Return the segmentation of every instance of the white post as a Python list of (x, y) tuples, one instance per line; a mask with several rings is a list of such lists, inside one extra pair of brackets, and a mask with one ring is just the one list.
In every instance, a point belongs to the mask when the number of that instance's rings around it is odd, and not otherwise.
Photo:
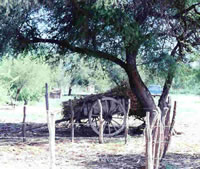
[(49, 123), (50, 121), (49, 136), (49, 142), (50, 158), (50, 169), (55, 169), (55, 117), (53, 112), (51, 112), (49, 118), (50, 116)]
[(100, 117), (99, 121), (100, 125), (99, 123), (100, 126), (99, 131), (99, 142), (101, 145), (104, 141), (103, 140), (103, 117), (102, 113), (103, 115), (102, 109), (102, 105), (100, 100), (98, 98), (98, 102), (100, 109)]
[(46, 107), (47, 117), (47, 121), (49, 132), (49, 159), (50, 160), (49, 165), (50, 165), (49, 168), (51, 169), (55, 169), (55, 119), (54, 114), (52, 111), (50, 114), (49, 110), (49, 106), (48, 93), (48, 85), (46, 82), (45, 86), (46, 90), (45, 95)]
[(71, 140), (73, 144), (74, 142), (74, 112), (72, 102), (73, 101), (69, 100), (71, 112), (71, 130), (72, 128), (71, 133)]
[(125, 121), (125, 144), (127, 144), (128, 140), (128, 136), (129, 124), (129, 120), (128, 122), (129, 116), (128, 118), (131, 104), (131, 100), (129, 98), (128, 103), (128, 107), (127, 111), (125, 115), (126, 116)]
[(153, 165), (155, 164), (153, 164), (152, 149), (152, 130), (150, 126), (150, 112), (147, 112), (146, 119), (146, 127), (145, 131), (146, 141), (146, 169), (153, 169)]

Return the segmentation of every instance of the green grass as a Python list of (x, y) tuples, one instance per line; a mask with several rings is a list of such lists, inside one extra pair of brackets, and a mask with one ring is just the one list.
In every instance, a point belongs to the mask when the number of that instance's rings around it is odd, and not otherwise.
[[(192, 95), (182, 95), (178, 94), (180, 95), (171, 95), (172, 101), (172, 103), (177, 100), (177, 118), (176, 116), (177, 121), (186, 120), (190, 120), (200, 118), (200, 96)], [(45, 99), (43, 98), (40, 102), (34, 103), (29, 103), (27, 109), (27, 120), (30, 121), (41, 121), (41, 120), (45, 121), (46, 119), (46, 112)], [(23, 104), (21, 103), (14, 109), (10, 109), (11, 107), (8, 108), (11, 110), (1, 109), (0, 108), (0, 112), (1, 120), (5, 119), (9, 119), (13, 120), (22, 121), (23, 115)], [(49, 106), (50, 110), (61, 110), (62, 108), (62, 102), (74, 98), (71, 96), (65, 96), (60, 99), (49, 99)], [(57, 118), (61, 118), (61, 114), (57, 112)]]

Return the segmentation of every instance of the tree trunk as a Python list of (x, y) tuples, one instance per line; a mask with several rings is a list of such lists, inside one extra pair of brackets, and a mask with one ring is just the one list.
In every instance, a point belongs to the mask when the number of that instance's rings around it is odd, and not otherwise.
[(71, 96), (72, 89), (71, 85), (69, 88), (68, 95), (69, 96)]
[(18, 87), (15, 98), (15, 102), (16, 102), (20, 93), (22, 88), (23, 88), (23, 86), (19, 88)]
[[(168, 98), (169, 92), (173, 81), (173, 77), (174, 79), (176, 69), (174, 65), (172, 64), (168, 71), (168, 74), (166, 79), (165, 82), (163, 89), (163, 91), (161, 97), (160, 97), (158, 106), (160, 107), (161, 111), (161, 112), (165, 112), (164, 109), (166, 107), (168, 107), (167, 100), (167, 96)], [(179, 41), (174, 48), (171, 53), (171, 56), (174, 57), (178, 48), (179, 44)], [(181, 57), (181, 53), (176, 60), (176, 63)], [(164, 116), (163, 114), (162, 116)]]
[(175, 70), (174, 69), (168, 72), (168, 76), (167, 77), (164, 85), (162, 94), (159, 100), (159, 104), (158, 105), (160, 108), (162, 112), (164, 112), (164, 108), (167, 107), (168, 107), (167, 99), (169, 94), (170, 89), (172, 84), (175, 73)]
[(144, 111), (147, 112), (147, 111), (150, 112), (151, 120), (155, 116), (157, 108), (157, 107), (152, 96), (151, 95), (148, 89), (143, 82), (140, 76), (136, 66), (136, 60), (137, 52), (128, 52), (127, 50), (126, 55), (127, 64), (126, 62), (126, 68), (125, 70), (128, 76), (130, 87), (132, 91), (136, 96), (138, 100), (142, 106)]

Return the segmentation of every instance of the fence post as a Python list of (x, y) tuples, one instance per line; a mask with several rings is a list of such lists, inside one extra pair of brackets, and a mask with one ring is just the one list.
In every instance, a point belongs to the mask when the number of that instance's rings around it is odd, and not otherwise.
[(74, 142), (74, 112), (72, 102), (70, 99), (69, 101), (71, 112), (71, 130), (72, 128), (71, 133), (71, 140), (73, 144)]
[(100, 126), (99, 131), (99, 142), (101, 145), (104, 141), (103, 140), (103, 115), (101, 114), (103, 114), (101, 100), (98, 99), (98, 103), (100, 108), (100, 117), (99, 122)]
[(49, 132), (49, 154), (50, 152), (49, 157), (50, 162), (49, 165), (50, 165), (49, 168), (51, 169), (55, 169), (55, 119), (54, 114), (53, 112), (49, 113), (49, 107), (48, 92), (48, 85), (46, 82), (45, 86), (46, 90), (45, 95), (46, 108), (47, 116), (47, 120)]
[(146, 127), (145, 131), (146, 141), (146, 169), (153, 169), (153, 165), (154, 165), (153, 161), (152, 152), (152, 131), (150, 123), (150, 112), (147, 112), (146, 117)]
[(170, 129), (169, 127), (167, 138), (165, 139), (166, 141), (163, 152), (162, 158), (164, 158), (168, 149), (168, 147), (171, 141), (171, 137), (173, 129), (175, 123), (176, 109), (177, 103), (178, 102), (174, 101), (174, 106), (172, 120), (171, 121), (171, 125), (169, 122), (170, 126)]
[(23, 123), (22, 127), (22, 130), (23, 142), (27, 141), (26, 140), (26, 108), (27, 102), (25, 99), (24, 103), (23, 112), (23, 120), (22, 125)]
[(126, 115), (125, 122), (125, 144), (127, 144), (128, 140), (128, 136), (129, 124), (129, 120), (128, 122), (129, 117), (129, 113), (130, 109), (131, 101), (132, 100), (128, 99), (128, 107), (125, 117)]
[(49, 102), (48, 97), (49, 99), (48, 90), (48, 85), (46, 82), (45, 87), (45, 101), (46, 107), (47, 119), (48, 129), (49, 127)]

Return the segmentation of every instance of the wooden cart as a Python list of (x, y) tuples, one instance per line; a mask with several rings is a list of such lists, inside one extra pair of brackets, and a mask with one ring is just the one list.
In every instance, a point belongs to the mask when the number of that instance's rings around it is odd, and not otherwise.
[[(72, 101), (74, 113), (74, 120), (77, 122), (81, 123), (88, 122), (92, 129), (95, 133), (99, 134), (99, 125), (100, 107), (98, 103), (98, 100), (100, 100), (102, 105), (103, 119), (104, 123), (103, 130), (104, 136), (113, 136), (117, 135), (124, 130), (125, 126), (125, 122), (127, 114), (128, 108), (128, 100), (131, 99), (131, 109), (129, 115), (135, 115), (137, 116), (139, 110), (140, 117), (143, 117), (144, 115), (141, 110), (142, 110), (140, 105), (137, 101), (136, 98), (129, 89), (125, 88), (124, 88), (119, 91), (122, 91), (123, 89), (123, 93), (117, 92), (117, 90), (113, 90), (106, 93), (94, 95), (90, 95), (84, 98), (80, 99), (76, 99)], [(68, 122), (71, 118), (71, 114), (69, 101), (65, 101), (67, 102), (63, 102), (63, 111), (64, 117)], [(125, 91), (126, 89), (125, 94), (124, 93), (124, 89)]]

